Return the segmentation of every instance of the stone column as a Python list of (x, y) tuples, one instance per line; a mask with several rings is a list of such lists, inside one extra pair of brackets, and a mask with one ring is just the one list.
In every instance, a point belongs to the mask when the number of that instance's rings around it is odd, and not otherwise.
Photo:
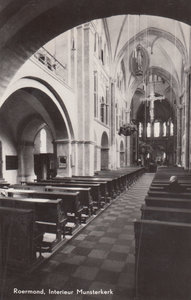
[(110, 136), (111, 150), (110, 148), (112, 160), (111, 161), (111, 169), (115, 169), (117, 165), (116, 157), (115, 152), (116, 154), (116, 118), (115, 101), (115, 84), (114, 80), (110, 79), (110, 95), (111, 93), (110, 100), (110, 108), (109, 112), (110, 118), (109, 116), (110, 122)]
[(185, 95), (184, 93), (185, 99), (185, 169), (189, 169), (190, 161), (190, 153), (189, 155), (190, 147), (190, 69), (189, 67), (185, 69)]
[(166, 134), (168, 138), (170, 135), (170, 123), (171, 122), (167, 121), (166, 126)]
[(70, 52), (71, 68), (71, 74), (70, 72), (71, 78), (71, 87), (75, 89), (76, 74), (75, 70), (76, 66), (76, 56), (77, 52), (76, 45), (77, 44), (76, 40), (77, 38), (75, 32), (76, 34), (76, 29), (74, 28), (75, 29), (71, 29), (70, 38), (70, 43), (71, 47)]
[(91, 23), (84, 24), (84, 83), (84, 122), (85, 120), (84, 127), (84, 152), (85, 150), (84, 173), (86, 175), (94, 175), (94, 103), (93, 84), (94, 76), (93, 78), (94, 73), (92, 61), (93, 61), (93, 54), (94, 36), (93, 29)]
[(77, 79), (77, 93), (78, 124), (78, 134), (77, 138), (78, 142), (77, 144), (78, 154), (78, 158), (76, 164), (76, 168), (78, 171), (78, 175), (83, 175), (84, 165), (84, 147), (83, 142), (80, 143), (79, 141), (83, 141), (84, 137), (84, 125), (85, 121), (84, 110), (84, 33), (83, 26), (81, 25), (77, 27)]
[(34, 143), (30, 141), (23, 141), (19, 144), (18, 149), (18, 181), (34, 181), (37, 177), (34, 172)]
[(142, 137), (143, 141), (146, 141), (147, 135), (147, 125), (144, 121), (143, 123), (143, 128)]
[[(132, 145), (131, 136), (128, 136), (124, 139), (126, 140), (125, 142), (126, 146), (125, 144), (126, 147), (125, 152), (125, 157), (126, 165), (129, 166), (131, 165), (132, 160), (132, 156), (131, 154), (133, 153), (133, 149)], [(127, 111), (127, 118), (126, 122), (129, 123), (130, 123), (130, 111), (131, 110)]]
[(77, 165), (78, 159), (78, 146), (77, 141), (72, 141), (71, 145), (72, 149), (72, 154), (71, 154), (72, 156), (71, 161), (72, 175), (76, 175), (74, 176), (78, 175), (78, 171), (77, 169), (78, 163)]
[(163, 122), (160, 122), (160, 131), (159, 136), (162, 137), (163, 135)]
[(182, 140), (181, 142), (182, 134), (182, 109), (183, 107), (180, 103), (177, 107), (177, 145), (176, 162), (177, 164), (181, 164), (181, 156), (182, 148), (181, 150)]
[(100, 171), (101, 169), (101, 147), (99, 146), (97, 146), (97, 170)]

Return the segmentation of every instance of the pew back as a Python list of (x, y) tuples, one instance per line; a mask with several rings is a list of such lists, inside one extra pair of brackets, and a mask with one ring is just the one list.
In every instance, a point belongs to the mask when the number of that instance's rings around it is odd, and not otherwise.
[(135, 236), (136, 260), (136, 297), (144, 300), (149, 299), (189, 299), (191, 292), (190, 278), (191, 262), (190, 254), (191, 252), (191, 224), (171, 222), (167, 222), (148, 220), (139, 220), (134, 222)]
[(1, 256), (0, 267), (0, 271), (3, 272), (6, 267), (20, 271), (28, 269), (36, 260), (35, 237), (34, 211), (29, 209), (18, 209), (14, 208), (0, 207), (0, 250)]

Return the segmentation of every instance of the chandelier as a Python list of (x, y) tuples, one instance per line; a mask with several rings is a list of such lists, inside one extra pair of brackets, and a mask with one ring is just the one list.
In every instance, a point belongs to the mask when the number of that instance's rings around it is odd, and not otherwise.
[(133, 120), (129, 123), (123, 124), (120, 128), (118, 133), (119, 135), (123, 134), (125, 136), (129, 136), (133, 134), (133, 133), (137, 131), (137, 126), (134, 120)]

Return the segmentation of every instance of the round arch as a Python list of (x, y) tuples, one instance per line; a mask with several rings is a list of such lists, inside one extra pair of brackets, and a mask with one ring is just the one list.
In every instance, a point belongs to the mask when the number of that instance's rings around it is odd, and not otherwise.
[(108, 135), (105, 131), (102, 133), (101, 142), (101, 170), (107, 170), (109, 167), (109, 140)]
[[(43, 154), (44, 163), (47, 167), (51, 165), (51, 169), (55, 172), (57, 167), (56, 160), (59, 153), (58, 148), (63, 154), (63, 150), (69, 157), (71, 148), (70, 143), (74, 131), (70, 132), (70, 124), (68, 124), (67, 119), (60, 105), (54, 95), (45, 87), (29, 81), (26, 79), (18, 83), (9, 91), (10, 95), (5, 99), (4, 98), (0, 110), (0, 128), (1, 126), (0, 135), (4, 151), (11, 155), (15, 154), (18, 158), (18, 170), (14, 172), (14, 182), (22, 180), (31, 180), (35, 179), (34, 166), (34, 144), (35, 138), (39, 131), (43, 126), (47, 126), (50, 133), (48, 142), (53, 144), (52, 145), (53, 152)], [(8, 175), (8, 173), (4, 167), (5, 180)], [(70, 167), (68, 164), (67, 169), (67, 173)], [(47, 175), (49, 170), (48, 169), (46, 173)]]
[[(42, 104), (45, 108), (47, 105), (47, 99), (49, 99), (49, 104), (52, 103), (51, 108), (55, 105), (58, 116), (53, 115), (54, 111), (55, 113), (55, 107), (53, 110), (49, 109), (49, 110), (53, 120), (56, 120), (56, 117), (60, 118), (58, 119), (63, 119), (63, 122), (67, 130), (67, 137), (69, 140), (74, 139), (74, 133), (69, 114), (67, 110), (63, 101), (56, 91), (51, 87), (46, 82), (33, 77), (28, 78), (24, 77), (25, 78), (21, 78), (12, 84), (11, 85), (6, 91), (1, 99), (1, 108), (5, 102), (12, 95), (17, 92), (18, 93), (19, 92), (23, 93), (24, 92), (29, 94), (32, 96), (36, 97), (38, 99), (39, 97), (46, 96), (46, 100), (44, 100)], [(54, 134), (55, 138), (57, 137)], [(66, 138), (66, 136), (64, 137), (61, 138)], [(31, 103), (33, 102), (35, 101), (31, 101)], [(62, 137), (58, 137), (56, 138), (60, 138)]]

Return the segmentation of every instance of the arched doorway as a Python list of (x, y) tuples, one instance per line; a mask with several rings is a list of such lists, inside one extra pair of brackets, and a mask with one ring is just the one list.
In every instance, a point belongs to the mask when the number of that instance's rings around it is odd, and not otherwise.
[(48, 125), (44, 124), (37, 134), (34, 141), (34, 170), (36, 177), (37, 175), (37, 180), (49, 179), (55, 176), (56, 176), (55, 159), (54, 155), (53, 142), (53, 138), (50, 131), (49, 130)]
[(105, 131), (102, 135), (101, 142), (101, 170), (107, 170), (109, 167), (109, 141), (108, 136), (106, 132)]

